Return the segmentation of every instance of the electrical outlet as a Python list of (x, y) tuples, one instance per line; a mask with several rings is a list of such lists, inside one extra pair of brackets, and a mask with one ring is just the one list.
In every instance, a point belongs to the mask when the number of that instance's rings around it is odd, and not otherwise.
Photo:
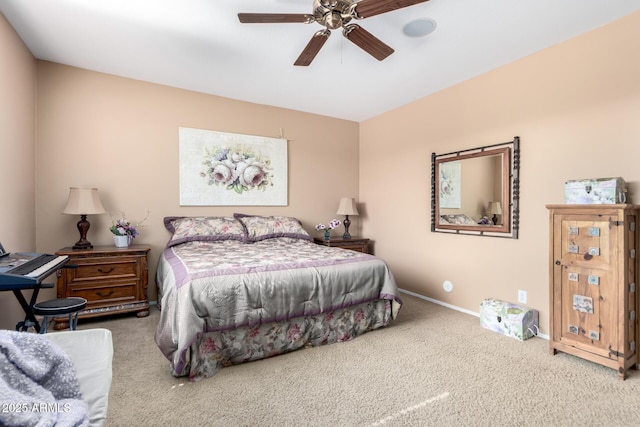
[(528, 303), (527, 302), (527, 291), (522, 290), (518, 290), (518, 302), (524, 304)]

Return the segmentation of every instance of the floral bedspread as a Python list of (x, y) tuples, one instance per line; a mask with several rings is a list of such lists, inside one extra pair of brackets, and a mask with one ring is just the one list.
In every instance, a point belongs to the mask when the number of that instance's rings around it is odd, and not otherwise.
[(171, 363), (173, 374), (177, 376), (187, 375), (192, 362), (191, 345), (201, 342), (203, 334), (235, 330), (239, 328), (255, 328), (263, 325), (323, 314), (380, 300), (389, 300), (391, 316), (395, 317), (401, 305), (394, 278), (385, 262), (377, 257), (353, 251), (323, 246), (304, 240), (285, 238), (275, 238), (253, 243), (245, 243), (237, 241), (205, 242), (189, 242), (165, 249), (158, 263), (157, 278), (161, 308), (161, 316), (156, 333), (156, 343)]
[(180, 287), (195, 279), (206, 277), (254, 273), (291, 269), (299, 269), (309, 267), (316, 267), (371, 260), (373, 256), (353, 251), (347, 251), (336, 248), (324, 248), (330, 250), (322, 250), (315, 244), (305, 240), (289, 238), (274, 238), (251, 243), (244, 243), (233, 240), (214, 242), (193, 241), (172, 247), (164, 251), (167, 260), (171, 266), (175, 275), (176, 286)]
[(379, 300), (312, 316), (300, 317), (280, 322), (268, 323), (250, 327), (246, 326), (231, 330), (203, 333), (191, 348), (191, 359), (188, 369), (189, 380), (195, 381), (212, 376), (224, 367), (275, 356), (303, 348), (348, 341), (366, 332), (387, 326), (391, 319), (391, 300)]

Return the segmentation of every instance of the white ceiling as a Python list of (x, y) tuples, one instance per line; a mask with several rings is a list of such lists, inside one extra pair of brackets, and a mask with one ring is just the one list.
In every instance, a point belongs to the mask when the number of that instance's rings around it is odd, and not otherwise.
[[(312, 0), (0, 0), (0, 10), (14, 27), (36, 58), (107, 73), (256, 103), (282, 107), (356, 121), (365, 120), (610, 22), (640, 9), (640, 0), (435, 0), (362, 20), (357, 23), (394, 49), (395, 53), (380, 63), (335, 31), (309, 67), (294, 67), (293, 63), (314, 33), (322, 28), (319, 24), (239, 24), (238, 12), (283, 13), (312, 13)], [(437, 28), (431, 35), (421, 38), (410, 38), (402, 34), (401, 28), (411, 20), (426, 17), (436, 20)]]

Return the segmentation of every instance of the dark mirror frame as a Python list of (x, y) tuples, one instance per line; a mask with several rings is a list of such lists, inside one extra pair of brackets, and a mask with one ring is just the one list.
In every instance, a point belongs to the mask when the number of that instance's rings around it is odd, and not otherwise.
[[(519, 200), (520, 184), (519, 180), (520, 158), (520, 139), (517, 135), (512, 141), (441, 154), (432, 153), (431, 178), (431, 231), (436, 232), (494, 237), (511, 238), (517, 239), (519, 228)], [(441, 224), (439, 220), (440, 216), (439, 180), (441, 164), (454, 161), (463, 161), (467, 159), (475, 159), (488, 156), (502, 156), (502, 212), (502, 224), (496, 225), (490, 225), (476, 224), (472, 225), (452, 224)]]

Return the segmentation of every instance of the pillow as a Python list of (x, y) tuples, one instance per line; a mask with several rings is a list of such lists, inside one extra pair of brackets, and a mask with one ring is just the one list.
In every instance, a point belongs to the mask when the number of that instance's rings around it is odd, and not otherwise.
[(164, 217), (164, 224), (167, 230), (173, 234), (166, 247), (174, 246), (182, 243), (192, 241), (210, 241), (233, 240), (244, 241), (245, 232), (241, 223), (232, 217)]
[(240, 214), (237, 213), (233, 216), (242, 223), (245, 233), (245, 241), (250, 242), (255, 242), (271, 238), (282, 237), (286, 237), (307, 240), (313, 240), (311, 236), (305, 231), (298, 219), (292, 217), (282, 216), (259, 216)]
[(441, 215), (441, 219), (440, 224), (464, 225), (477, 225), (476, 221), (464, 214), (454, 214), (452, 215)]

